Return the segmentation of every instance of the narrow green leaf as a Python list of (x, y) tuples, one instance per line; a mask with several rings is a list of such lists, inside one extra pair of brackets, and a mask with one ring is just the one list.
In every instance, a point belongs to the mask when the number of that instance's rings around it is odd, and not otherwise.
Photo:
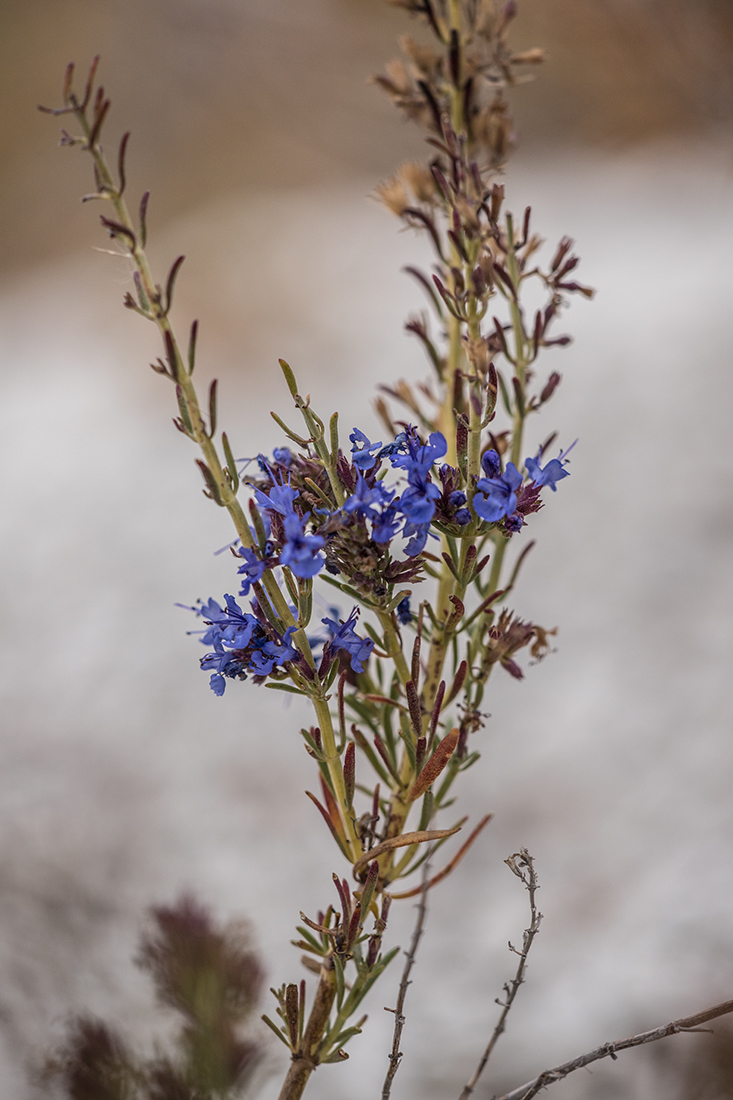
[(338, 460), (339, 446), (338, 417), (338, 413), (334, 412), (330, 420), (329, 429), (330, 427), (331, 453), (331, 459), (334, 466)]
[(262, 1015), (261, 1019), (267, 1024), (274, 1033), (286, 1046), (290, 1050), (292, 1049), (290, 1043), (281, 1030), (267, 1015)]
[(270, 689), (282, 691), (302, 696), (307, 696), (307, 693), (289, 684), (273, 682), (268, 682), (265, 686)]
[(402, 601), (405, 598), (411, 595), (411, 589), (405, 589), (397, 593), (387, 605), (386, 610), (390, 613), (392, 613)]
[(310, 441), (302, 438), (289, 428), (276, 413), (271, 412), (270, 415), (289, 438), (302, 447), (307, 447)]
[(345, 990), (345, 984), (343, 967), (338, 955), (334, 952), (333, 959), (334, 970), (336, 982), (337, 1000), (337, 1009), (340, 1011), (343, 1001)]
[(297, 383), (293, 371), (287, 362), (283, 359), (279, 359), (279, 363), (292, 397), (295, 398), (298, 393)]
[(229, 443), (227, 435), (224, 431), (222, 434), (222, 444), (226, 461), (226, 465), (229, 475), (232, 491), (236, 495), (239, 485), (239, 478), (235, 461)]

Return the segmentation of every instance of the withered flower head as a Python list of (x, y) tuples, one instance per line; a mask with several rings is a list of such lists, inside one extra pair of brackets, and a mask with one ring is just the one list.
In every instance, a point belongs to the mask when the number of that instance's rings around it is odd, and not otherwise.
[(427, 166), (414, 162), (408, 162), (401, 167), (399, 173), (401, 179), (419, 203), (431, 204), (435, 202), (437, 195), (437, 186), (432, 172)]
[(379, 185), (375, 190), (376, 197), (396, 215), (401, 216), (410, 204), (409, 197), (404, 185), (399, 177), (395, 176)]

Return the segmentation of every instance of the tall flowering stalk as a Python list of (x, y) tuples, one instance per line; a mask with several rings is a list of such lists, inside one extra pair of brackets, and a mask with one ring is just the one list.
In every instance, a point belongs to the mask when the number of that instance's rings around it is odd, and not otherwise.
[[(410, 318), (406, 327), (422, 342), (431, 366), (430, 380), (415, 388), (402, 381), (383, 387), (377, 406), (385, 431), (378, 442), (350, 424), (346, 442), (335, 411), (327, 421), (310, 405), (287, 362), (280, 364), (300, 427), (272, 414), (283, 435), (253, 473), (236, 461), (225, 432), (219, 433), (216, 380), (202, 404), (194, 380), (197, 322), (183, 346), (169, 317), (183, 256), (176, 259), (163, 286), (154, 281), (145, 255), (147, 192), (134, 218), (126, 205), (125, 133), (113, 171), (101, 143), (110, 103), (92, 68), (82, 96), (73, 89), (74, 66), (67, 67), (59, 115), (71, 115), (77, 130), (62, 133), (62, 144), (81, 147), (93, 160), (96, 198), (108, 207), (101, 224), (133, 264), (133, 285), (123, 304), (159, 327), (164, 353), (152, 366), (174, 386), (178, 409), (176, 427), (198, 447), (205, 494), (233, 519), (238, 591), (194, 606), (205, 651), (201, 663), (217, 696), (242, 679), (308, 698), (315, 723), (299, 733), (315, 765), (317, 793), (307, 792), (338, 849), (339, 868), (319, 913), (303, 919), (298, 941), (316, 989), (292, 981), (277, 991), (276, 1021), (265, 1019), (292, 1054), (281, 1100), (299, 1098), (316, 1066), (346, 1059), (345, 1046), (362, 1028), (361, 1002), (397, 952), (381, 950), (392, 902), (428, 893), (463, 857), (491, 816), (479, 820), (441, 868), (415, 885), (414, 875), (468, 820), (451, 816), (455, 780), (479, 759), (470, 739), (483, 727), (485, 694), (495, 667), (522, 679), (521, 650), (540, 660), (548, 651), (550, 631), (514, 613), (513, 594), (523, 560), (532, 547), (523, 530), (568, 473), (568, 449), (554, 453), (554, 433), (535, 453), (527, 454), (525, 425), (553, 396), (561, 376), (537, 367), (543, 349), (570, 342), (552, 327), (570, 294), (592, 295), (573, 278), (578, 261), (565, 237), (543, 263), (528, 208), (517, 221), (506, 208), (501, 174), (514, 140), (506, 93), (522, 68), (542, 61), (541, 50), (513, 54), (506, 39), (516, 5), (485, 0), (393, 0), (432, 31), (433, 46), (402, 38), (402, 57), (374, 79), (398, 107), (427, 131), (428, 161), (404, 166), (378, 192), (404, 224), (427, 235), (435, 255), (433, 272), (409, 269), (425, 293), (429, 311)], [(329, 585), (342, 610), (314, 619), (314, 579)], [(530, 315), (523, 301), (530, 281), (545, 293), (544, 305)]]

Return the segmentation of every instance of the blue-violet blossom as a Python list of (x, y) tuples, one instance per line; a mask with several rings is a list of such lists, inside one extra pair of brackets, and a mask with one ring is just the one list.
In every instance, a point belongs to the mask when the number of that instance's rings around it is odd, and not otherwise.
[(355, 633), (354, 628), (359, 612), (358, 608), (354, 607), (348, 618), (341, 624), (330, 618), (325, 618), (321, 620), (328, 628), (331, 633), (330, 646), (335, 650), (345, 650), (350, 656), (350, 664), (353, 671), (357, 673), (363, 672), (363, 662), (368, 659), (375, 644), (371, 638), (363, 639)]

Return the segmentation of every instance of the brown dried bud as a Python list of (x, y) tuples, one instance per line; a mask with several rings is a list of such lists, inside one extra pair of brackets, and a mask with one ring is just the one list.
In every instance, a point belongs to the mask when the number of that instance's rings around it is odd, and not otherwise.
[(481, 252), (478, 258), (478, 264), (481, 269), (484, 281), (490, 287), (493, 283), (494, 256), (488, 248)]
[(491, 191), (491, 219), (495, 224), (498, 220), (505, 197), (505, 189), (503, 184), (494, 184)]
[(479, 222), (476, 204), (470, 201), (465, 195), (459, 194), (455, 200), (455, 209), (459, 215), (462, 227), (469, 237), (473, 237), (479, 231)]
[(492, 167), (498, 167), (503, 164), (516, 141), (512, 126), (512, 122), (507, 103), (500, 94), (497, 94), (490, 106), (484, 109), (478, 116), (475, 123), (475, 131), (477, 139), (486, 149), (489, 155)]
[(482, 337), (475, 339), (467, 336), (464, 340), (464, 345), (467, 356), (469, 360), (476, 370), (483, 375), (487, 373), (491, 359), (490, 348), (487, 340)]
[(393, 58), (388, 61), (385, 66), (388, 79), (394, 87), (396, 92), (405, 95), (411, 92), (412, 88), (412, 84), (410, 80), (404, 64), (400, 58)]
[(429, 79), (433, 77), (439, 65), (440, 55), (430, 47), (418, 43), (408, 35), (404, 35), (399, 38), (399, 46), (411, 61), (420, 77)]
[(550, 650), (550, 645), (549, 638), (557, 634), (557, 628), (548, 630), (534, 623), (534, 630), (535, 640), (530, 649), (531, 656), (537, 660), (541, 660)]
[(421, 797), (430, 787), (440, 775), (448, 763), (455, 750), (459, 736), (459, 728), (454, 728), (438, 745), (433, 754), (415, 780), (407, 796), (407, 801), (412, 802)]
[(396, 215), (401, 216), (410, 204), (409, 196), (401, 180), (397, 176), (384, 182), (377, 187), (375, 191), (376, 197)]
[(400, 168), (399, 175), (404, 184), (413, 194), (418, 202), (429, 204), (435, 203), (437, 196), (437, 185), (432, 172), (427, 166), (413, 162), (408, 162)]
[(540, 394), (540, 403), (543, 404), (548, 401), (561, 381), (561, 377), (559, 373), (553, 371), (548, 378)]

